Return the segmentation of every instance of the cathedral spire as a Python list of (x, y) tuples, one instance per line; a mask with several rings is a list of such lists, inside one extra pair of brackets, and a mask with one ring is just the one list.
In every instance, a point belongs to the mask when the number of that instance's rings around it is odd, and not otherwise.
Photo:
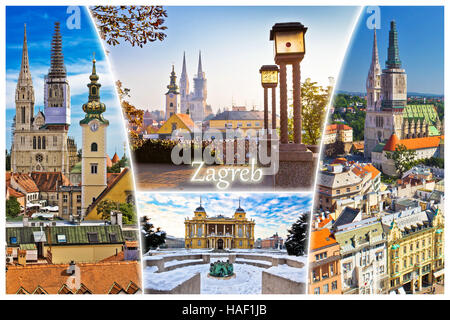
[(401, 62), (399, 57), (398, 38), (398, 34), (396, 29), (396, 25), (395, 21), (391, 21), (390, 25), (389, 38), (388, 56), (388, 60), (386, 61), (386, 65), (388, 69), (396, 69), (401, 68)]
[(64, 59), (62, 51), (62, 40), (60, 30), (60, 23), (55, 21), (54, 32), (52, 41), (51, 58), (51, 65), (48, 76), (56, 78), (62, 78), (66, 77), (66, 70), (64, 64)]
[(374, 35), (373, 44), (372, 57), (371, 68), (372, 70), (378, 67), (379, 69), (379, 58), (378, 54), (377, 41), (376, 28), (374, 28)]
[(24, 26), (24, 36), (22, 54), (22, 58), (21, 67), (20, 71), (18, 84), (23, 85), (28, 83), (32, 84), (32, 80), (31, 75), (29, 68), (29, 61), (27, 44), (26, 25), (25, 23)]
[(197, 77), (199, 78), (203, 78), (202, 64), (201, 57), (201, 51), (199, 51), (199, 57), (198, 66), (198, 70)]
[(185, 52), (183, 52), (183, 56), (182, 71), (180, 80), (181, 79), (187, 79), (187, 69), (186, 65)]

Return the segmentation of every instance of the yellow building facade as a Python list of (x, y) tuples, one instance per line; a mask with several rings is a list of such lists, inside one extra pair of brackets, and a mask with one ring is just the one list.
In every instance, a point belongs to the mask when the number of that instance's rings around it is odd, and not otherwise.
[(100, 90), (101, 84), (98, 83), (99, 77), (96, 73), (95, 59), (93, 59), (92, 73), (89, 77), (91, 81), (88, 85), (89, 91), (89, 98), (88, 102), (84, 104), (82, 108), (85, 113), (85, 117), (79, 122), (82, 129), (82, 165), (81, 198), (82, 202), (81, 205), (82, 215), (85, 215), (88, 208), (105, 189), (107, 186), (107, 165), (106, 146), (107, 128), (110, 122), (104, 118), (102, 113), (106, 111), (106, 105), (100, 101)]
[(188, 131), (186, 132), (192, 133), (194, 128), (194, 123), (187, 113), (185, 114), (177, 113), (170, 116), (157, 132), (159, 134), (164, 135), (168, 135), (172, 134), (173, 131), (182, 129)]
[(97, 211), (98, 204), (106, 200), (112, 201), (120, 203), (134, 203), (134, 196), (133, 179), (130, 168), (124, 168), (117, 178), (107, 187), (89, 207), (86, 212), (85, 220), (102, 220), (101, 215)]
[(185, 248), (192, 249), (216, 249), (220, 250), (231, 249), (250, 249), (254, 248), (254, 232), (255, 224), (254, 220), (247, 219), (245, 210), (239, 206), (236, 210), (232, 218), (221, 215), (209, 217), (201, 204), (194, 212), (194, 217), (190, 219), (185, 219)]
[(405, 228), (398, 222), (394, 221), (388, 236), (388, 270), (390, 281), (390, 292), (402, 287), (411, 292), (421, 291), (424, 287), (436, 282), (443, 276), (444, 260), (444, 217), (441, 209), (436, 212), (430, 213), (435, 216), (429, 224), (416, 224), (413, 226)]

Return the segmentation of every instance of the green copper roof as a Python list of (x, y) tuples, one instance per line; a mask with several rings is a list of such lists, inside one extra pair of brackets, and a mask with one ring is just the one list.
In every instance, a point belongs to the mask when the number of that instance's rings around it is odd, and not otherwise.
[(169, 89), (167, 93), (166, 94), (172, 93), (173, 94), (179, 94), (178, 89), (178, 87), (176, 83), (176, 77), (174, 69), (174, 66), (172, 66), (172, 70), (170, 78), (170, 84), (166, 87)]
[(95, 57), (92, 62), (93, 64), (92, 68), (92, 72), (89, 78), (90, 78), (91, 82), (87, 85), (89, 89), (89, 97), (87, 103), (83, 104), (82, 109), (86, 113), (85, 118), (80, 121), (80, 124), (87, 124), (91, 121), (95, 119), (104, 124), (109, 124), (108, 120), (104, 119), (102, 114), (106, 109), (106, 105), (100, 101), (100, 88), (102, 84), (98, 83), (99, 77), (96, 73), (96, 68), (95, 64), (96, 62)]
[[(43, 231), (45, 232), (46, 243), (49, 243), (49, 233), (51, 237), (51, 242), (53, 246), (62, 245), (72, 245), (97, 244), (124, 243), (123, 233), (119, 225), (99, 225), (95, 226), (55, 226), (50, 228), (46, 227), (6, 227), (6, 240), (8, 246), (20, 246), (30, 244), (35, 244), (35, 239), (33, 233)], [(88, 234), (97, 234), (97, 242), (89, 242)], [(58, 241), (58, 236), (65, 236), (65, 242)], [(11, 243), (11, 238), (16, 238), (16, 243)], [(114, 234), (115, 238), (110, 236)]]
[(372, 152), (376, 152), (381, 153), (383, 151), (385, 144), (386, 143), (379, 143), (373, 150)]
[(399, 57), (398, 38), (398, 34), (396, 29), (396, 25), (395, 21), (391, 21), (389, 35), (388, 59), (386, 63), (387, 68), (392, 69), (396, 69), (401, 68), (401, 62)]
[(403, 117), (405, 120), (414, 121), (424, 120), (424, 121), (429, 123), (429, 135), (432, 136), (441, 135), (437, 127), (439, 120), (437, 112), (434, 105), (412, 105), (408, 104), (403, 110)]

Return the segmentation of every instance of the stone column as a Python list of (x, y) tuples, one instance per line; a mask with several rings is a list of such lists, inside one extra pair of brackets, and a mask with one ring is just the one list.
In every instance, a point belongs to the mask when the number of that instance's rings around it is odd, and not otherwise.
[(217, 237), (217, 224), (215, 224), (215, 234)]
[(276, 128), (276, 87), (273, 87), (271, 91), (272, 91), (272, 129), (275, 130)]
[(286, 63), (282, 62), (280, 65), (280, 140), (281, 144), (288, 144), (288, 124), (287, 101), (287, 84)]
[(264, 87), (264, 132), (266, 135), (268, 128), (269, 130), (268, 121), (268, 88), (266, 87)]
[(302, 119), (301, 114), (302, 110), (301, 101), (300, 75), (300, 64), (301, 63), (297, 62), (292, 64), (293, 80), (293, 121), (294, 139), (294, 143), (301, 144), (302, 139), (301, 135), (302, 131)]

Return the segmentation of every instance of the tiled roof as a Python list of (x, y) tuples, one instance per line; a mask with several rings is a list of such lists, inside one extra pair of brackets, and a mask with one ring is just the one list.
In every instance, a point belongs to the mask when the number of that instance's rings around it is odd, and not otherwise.
[(177, 116), (189, 129), (193, 130), (194, 126), (195, 126), (193, 121), (188, 114), (178, 113), (174, 115)]
[(56, 192), (59, 186), (71, 186), (70, 180), (66, 177), (60, 172), (32, 172), (31, 177), (34, 181), (38, 188), (40, 192)]
[(444, 136), (435, 136), (418, 138), (406, 139), (401, 140), (393, 133), (384, 147), (383, 151), (395, 151), (395, 147), (398, 145), (403, 145), (409, 150), (413, 150), (429, 148), (438, 147), (441, 139)]
[(372, 180), (376, 178), (381, 172), (371, 164), (369, 162), (368, 164), (364, 166), (364, 169), (371, 173), (372, 176), (371, 177)]
[(39, 189), (36, 184), (33, 180), (28, 174), (20, 173), (13, 173), (12, 175), (12, 179), (14, 179), (16, 183), (24, 189), (26, 193), (30, 193), (39, 192)]
[[(46, 243), (49, 243), (50, 237), (53, 246), (66, 245), (77, 245), (100, 244), (112, 244), (123, 243), (125, 242), (120, 225), (97, 225), (93, 226), (54, 226), (50, 228), (32, 227), (6, 227), (6, 241), (8, 246), (18, 246), (22, 244), (35, 244), (35, 233), (43, 231), (45, 235)], [(97, 242), (89, 242), (88, 233), (97, 233)], [(66, 242), (58, 242), (58, 236), (64, 235)], [(115, 241), (112, 241), (111, 234), (115, 234)], [(11, 242), (12, 237), (16, 239), (15, 243)]]
[(122, 261), (119, 262), (81, 263), (76, 265), (80, 273), (80, 283), (77, 282), (74, 276), (67, 273), (68, 264), (48, 264), (20, 266), (9, 266), (6, 275), (6, 294), (13, 294), (20, 293), (25, 294), (37, 293), (50, 294), (67, 294), (74, 293), (81, 294), (85, 293), (98, 294), (105, 294), (126, 293), (133, 294), (139, 291), (141, 285), (140, 264), (135, 261)]
[(326, 130), (325, 130), (327, 134), (334, 133), (338, 131), (345, 130), (353, 130), (351, 127), (345, 124), (331, 124), (326, 126)]
[(351, 145), (355, 148), (353, 149), (360, 150), (364, 149), (364, 143), (363, 141), (361, 142), (355, 142)]
[(118, 163), (116, 162), (120, 161), (120, 159), (117, 154), (116, 152), (111, 160), (113, 164)]
[(112, 167), (113, 165), (111, 158), (107, 155), (106, 156), (106, 164), (108, 168)]
[(17, 198), (21, 198), (25, 196), (24, 194), (16, 190), (9, 186), (7, 186), (7, 189), (10, 197), (11, 196)]
[(329, 229), (325, 228), (318, 230), (311, 231), (310, 250), (315, 250), (328, 246), (337, 244), (336, 240), (334, 238), (331, 234)]

